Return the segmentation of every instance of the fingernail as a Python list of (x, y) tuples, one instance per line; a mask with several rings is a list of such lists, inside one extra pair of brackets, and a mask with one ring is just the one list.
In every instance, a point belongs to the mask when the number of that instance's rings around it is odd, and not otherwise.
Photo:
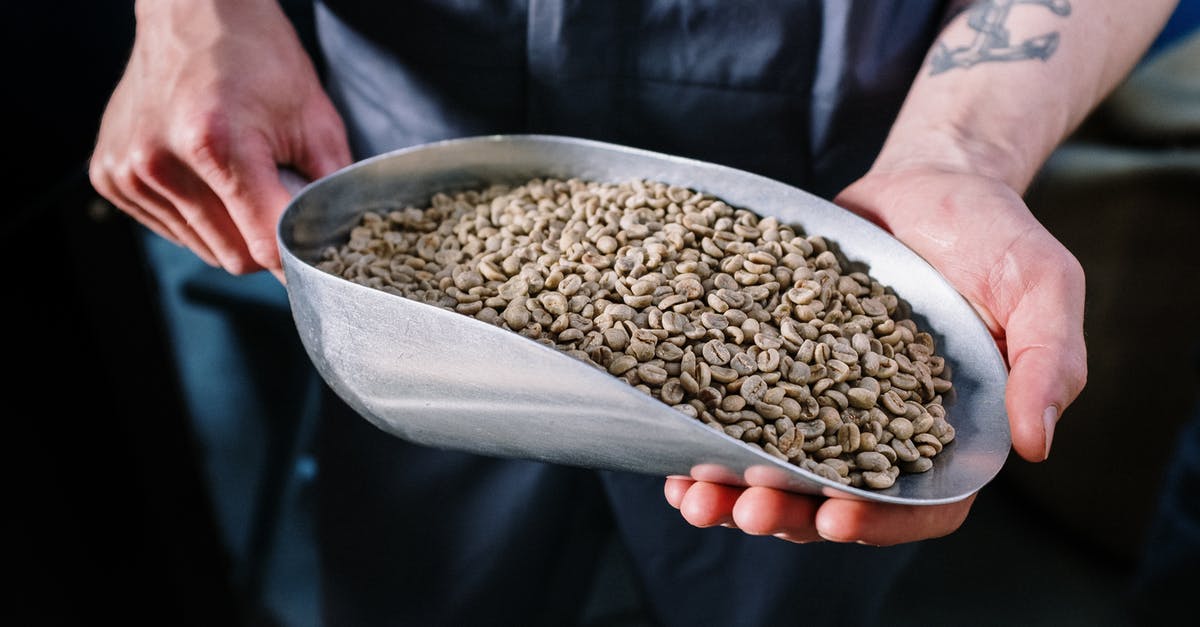
[(1043, 417), (1045, 438), (1044, 442), (1045, 446), (1044, 458), (1048, 458), (1050, 451), (1056, 423), (1059, 416), (1059, 412), (1056, 406), (1051, 405), (1044, 410)]

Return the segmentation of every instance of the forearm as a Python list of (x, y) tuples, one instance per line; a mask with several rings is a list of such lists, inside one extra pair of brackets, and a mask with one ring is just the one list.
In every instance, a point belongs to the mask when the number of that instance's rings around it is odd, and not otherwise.
[(277, 0), (137, 0), (134, 6), (139, 36), (163, 38), (169, 38), (175, 41), (177, 46), (194, 49), (212, 44), (216, 38), (240, 32), (253, 33), (254, 37), (296, 38), (291, 25)]
[(946, 25), (914, 83), (873, 170), (882, 171), (902, 170), (917, 164), (996, 177), (1018, 191), (1024, 190), (1050, 153), (1127, 74), (1163, 26), (1177, 0), (1148, 0), (1137, 2), (1115, 2), (1098, 0), (986, 0), (975, 2)]

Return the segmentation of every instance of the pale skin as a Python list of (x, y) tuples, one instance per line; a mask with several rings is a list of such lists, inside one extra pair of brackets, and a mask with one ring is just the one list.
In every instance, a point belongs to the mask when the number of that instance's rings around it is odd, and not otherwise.
[[(1058, 34), (1055, 50), (1044, 58), (1024, 58), (989, 39), (988, 58), (966, 58), (982, 48), (980, 33), (963, 13), (948, 24), (939, 39), (949, 51), (968, 50), (943, 58), (936, 74), (922, 69), (872, 169), (834, 200), (880, 224), (932, 263), (973, 305), (992, 332), (1010, 367), (1006, 399), (1014, 450), (1027, 461), (1043, 461), (1049, 454), (1055, 424), (1086, 382), (1086, 351), (1083, 334), (1084, 274), (1077, 261), (1032, 215), (1020, 197), (1048, 155), (1129, 71), (1174, 9), (1175, 0), (1135, 2), (1072, 1), (1066, 16), (1059, 1), (1054, 12), (1039, 3), (1014, 3), (1001, 13), (1012, 44), (1053, 32)], [(89, 173), (97, 191), (154, 232), (191, 250), (208, 263), (238, 275), (265, 269), (281, 275), (273, 228), (289, 197), (277, 178), (278, 167), (287, 165), (309, 178), (319, 178), (351, 162), (342, 121), (324, 93), (298, 38), (274, 0), (160, 0), (137, 2), (138, 30), (130, 63), (105, 112)], [(666, 499), (691, 524), (702, 527), (721, 525), (796, 542), (824, 540), (888, 545), (947, 535), (963, 524), (975, 497), (940, 507), (911, 507), (799, 495), (762, 487), (741, 488), (673, 476), (664, 483)]]
[(219, 0), (212, 2), (159, 0), (136, 3), (137, 33), (131, 59), (105, 111), (90, 168), (92, 185), (105, 197), (159, 235), (188, 248), (206, 262), (238, 275), (266, 269), (282, 277), (273, 229), (290, 196), (278, 179), (277, 166), (286, 164), (312, 180), (349, 164), (351, 158), (342, 121), (321, 87), (314, 68), (285, 14), (274, 0)]

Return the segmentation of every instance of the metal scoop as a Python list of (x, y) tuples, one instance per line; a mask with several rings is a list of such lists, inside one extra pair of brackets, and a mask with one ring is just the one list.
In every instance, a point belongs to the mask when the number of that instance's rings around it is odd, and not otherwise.
[[(735, 485), (758, 485), (805, 493), (906, 504), (940, 504), (964, 499), (994, 478), (1007, 458), (1011, 443), (1003, 400), (1007, 371), (992, 336), (970, 305), (924, 260), (886, 232), (854, 214), (799, 189), (759, 176), (722, 166), (598, 142), (551, 136), (491, 136), (427, 144), (367, 159), (306, 186), (287, 207), (280, 220), (278, 234), (291, 307), (303, 344), (317, 369), (332, 389), (361, 415), (387, 433), (418, 444), (481, 454), (659, 475), (681, 475)], [(911, 305), (916, 323), (931, 332), (953, 375), (953, 392), (944, 401), (957, 438), (935, 457), (932, 471), (903, 475), (886, 490), (859, 489), (827, 480), (716, 431), (638, 391), (621, 380), (547, 346), (473, 318), (376, 290), (320, 271), (315, 266), (323, 247), (342, 244), (364, 211), (426, 205), (433, 193), (482, 187), (494, 183), (518, 184), (534, 177), (578, 178), (610, 182), (649, 179), (690, 187), (834, 241), (849, 260), (867, 263), (869, 273)]]

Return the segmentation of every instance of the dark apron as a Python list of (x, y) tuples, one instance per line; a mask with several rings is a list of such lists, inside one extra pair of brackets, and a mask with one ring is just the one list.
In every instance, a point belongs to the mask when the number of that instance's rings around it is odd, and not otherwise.
[(363, 156), (428, 141), (472, 135), (520, 132), (563, 134), (613, 142), (716, 162), (766, 175), (829, 197), (868, 169), (941, 22), (943, 2), (747, 0), (569, 1), (555, 0), (495, 1), (478, 0), (381, 2), (377, 0), (335, 0), (318, 9), (318, 35), (329, 70), (329, 89), (348, 121), (354, 151)]
[[(868, 169), (940, 24), (941, 2), (765, 1), (410, 1), (332, 0), (317, 9), (317, 27), (331, 95), (345, 118), (356, 158), (445, 138), (500, 133), (547, 133), (592, 138), (726, 164), (772, 177), (829, 197)], [(336, 402), (321, 430), (318, 521), (326, 618), (332, 625), (576, 625), (602, 540), (614, 531), (629, 552), (648, 614), (663, 625), (867, 624), (874, 615), (914, 547), (879, 549), (825, 543), (801, 546), (727, 529), (692, 529), (663, 499), (662, 479), (471, 456), (418, 447), (384, 434)]]

